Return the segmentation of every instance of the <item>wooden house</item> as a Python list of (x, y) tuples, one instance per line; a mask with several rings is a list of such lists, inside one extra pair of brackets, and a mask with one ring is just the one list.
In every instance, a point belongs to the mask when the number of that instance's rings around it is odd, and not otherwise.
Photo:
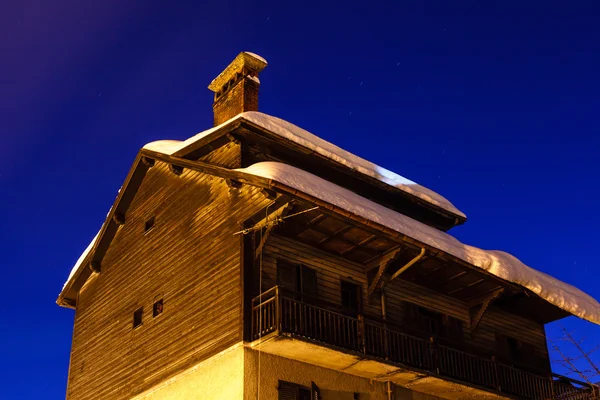
[(550, 366), (544, 324), (572, 315), (600, 324), (600, 304), (580, 290), (531, 268), (506, 253), (485, 251), (459, 242), (446, 231), (466, 221), (466, 216), (441, 195), (343, 150), (290, 123), (258, 112), (259, 73), (268, 63), (258, 55), (243, 52), (208, 86), (214, 93), (214, 127), (183, 141), (157, 141), (142, 147), (100, 231), (76, 263), (56, 303), (76, 310), (66, 399), (283, 399), (373, 399), (594, 399), (595, 387), (554, 374)]

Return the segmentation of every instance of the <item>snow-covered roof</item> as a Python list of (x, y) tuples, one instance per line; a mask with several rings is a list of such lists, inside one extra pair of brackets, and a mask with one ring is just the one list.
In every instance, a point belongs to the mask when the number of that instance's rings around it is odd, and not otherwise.
[(184, 141), (158, 141), (147, 144), (144, 148), (165, 153), (171, 155), (182, 155), (186, 148), (192, 146), (198, 141), (208, 139), (212, 135), (222, 134), (222, 128), (226, 125), (242, 120), (249, 122), (273, 134), (283, 138), (369, 177), (376, 179), (390, 186), (397, 188), (426, 202), (465, 219), (465, 215), (448, 200), (439, 194), (389, 170), (379, 166), (347, 151), (287, 121), (259, 112), (244, 112), (220, 125), (200, 133)]
[(71, 270), (69, 275), (63, 286), (63, 291), (67, 285), (75, 275), (78, 270), (82, 267), (88, 255), (98, 239), (100, 232), (98, 232), (81, 255), (80, 256), (75, 264)]
[(438, 230), (363, 197), (357, 194), (305, 171), (286, 164), (274, 162), (261, 162), (237, 171), (273, 180), (338, 207), (355, 215), (369, 220), (454, 256), (497, 277), (524, 287), (550, 303), (576, 316), (600, 325), (600, 304), (592, 297), (571, 285), (526, 265), (514, 256), (502, 251), (485, 250), (462, 243), (449, 234)]

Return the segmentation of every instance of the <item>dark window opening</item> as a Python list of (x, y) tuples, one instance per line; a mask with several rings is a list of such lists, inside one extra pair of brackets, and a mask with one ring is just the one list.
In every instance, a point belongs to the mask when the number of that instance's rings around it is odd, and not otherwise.
[(160, 299), (153, 304), (153, 317), (157, 317), (158, 315), (162, 314), (163, 310), (163, 299)]
[(155, 216), (150, 217), (145, 223), (144, 230), (145, 233), (149, 232), (155, 225)]
[(134, 329), (142, 325), (143, 309), (143, 307), (138, 308), (140, 309), (135, 310), (133, 318), (133, 327)]
[(278, 390), (278, 400), (320, 400), (322, 399), (319, 388), (313, 382), (311, 389), (291, 382), (279, 381)]
[(341, 294), (342, 306), (348, 311), (356, 314), (360, 312), (360, 292), (361, 290), (360, 285), (351, 282), (345, 281), (341, 281)]
[(291, 291), (307, 295), (307, 296), (316, 297), (318, 293), (317, 284), (317, 274), (316, 270), (307, 267), (303, 265), (296, 265), (283, 261), (277, 260), (277, 284), (282, 288)]
[(441, 338), (448, 339), (454, 342), (462, 342), (464, 338), (463, 323), (460, 319), (452, 317), (421, 307), (409, 302), (404, 302), (405, 322), (409, 329), (417, 331), (417, 333), (424, 334), (428, 336), (435, 336)]

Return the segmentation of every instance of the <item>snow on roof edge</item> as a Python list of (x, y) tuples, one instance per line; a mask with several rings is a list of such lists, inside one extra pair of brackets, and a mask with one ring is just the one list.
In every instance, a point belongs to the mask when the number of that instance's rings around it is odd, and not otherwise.
[(98, 239), (101, 231), (99, 231), (94, 237), (91, 241), (87, 247), (80, 256), (71, 270), (67, 279), (63, 285), (61, 292), (65, 289), (71, 280), (72, 280), (83, 264), (88, 255)]
[(439, 194), (404, 177), (353, 154), (301, 128), (282, 119), (258, 112), (245, 112), (234, 117), (220, 125), (199, 133), (183, 141), (176, 141), (166, 140), (153, 142), (144, 146), (145, 149), (162, 152), (171, 155), (182, 151), (189, 146), (213, 134), (224, 126), (238, 120), (243, 119), (256, 125), (274, 134), (313, 151), (360, 173), (380, 181), (462, 218), (466, 218), (465, 214), (457, 208), (447, 199)]
[(464, 244), (449, 234), (438, 230), (365, 198), (335, 184), (292, 166), (275, 162), (261, 162), (246, 168), (241, 168), (237, 171), (274, 180), (350, 212), (410, 237), (420, 242), (448, 253), (494, 275), (499, 278), (519, 285), (528, 289), (546, 301), (573, 315), (600, 325), (600, 303), (580, 289), (526, 265), (510, 254), (502, 251), (491, 251)]

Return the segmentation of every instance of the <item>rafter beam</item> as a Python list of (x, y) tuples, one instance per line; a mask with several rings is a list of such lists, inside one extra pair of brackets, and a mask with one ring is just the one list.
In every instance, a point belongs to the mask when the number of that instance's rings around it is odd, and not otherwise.
[(373, 293), (381, 287), (382, 283), (382, 279), (384, 274), (391, 263), (395, 260), (399, 253), (401, 249), (398, 247), (391, 251), (387, 252), (380, 258), (379, 263), (379, 268), (371, 284), (368, 289), (368, 298), (370, 298)]
[(343, 255), (354, 250), (359, 247), (361, 247), (369, 243), (377, 238), (377, 236), (376, 235), (372, 235), (364, 239), (360, 242), (359, 243), (352, 246), (340, 253), (340, 255)]
[(330, 236), (320, 240), (316, 243), (320, 245), (332, 240), (343, 233), (353, 228), (355, 226), (351, 225), (347, 225), (339, 229), (331, 234)]
[(471, 324), (471, 334), (473, 335), (477, 329), (482, 318), (492, 301), (493, 301), (501, 295), (504, 290), (505, 289), (501, 288), (489, 294), (483, 298), (481, 298), (482, 302), (478, 305), (471, 306), (470, 310)]

